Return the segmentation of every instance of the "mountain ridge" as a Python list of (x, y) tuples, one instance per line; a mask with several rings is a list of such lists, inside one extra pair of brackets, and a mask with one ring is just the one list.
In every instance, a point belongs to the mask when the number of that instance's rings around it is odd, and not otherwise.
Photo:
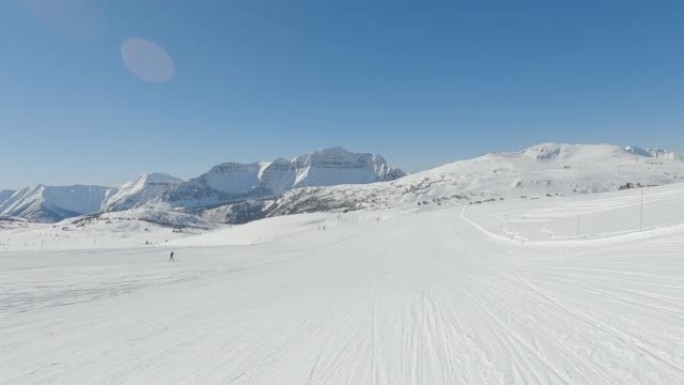
[(214, 166), (207, 172), (182, 184), (164, 196), (163, 200), (177, 206), (193, 207), (214, 205), (234, 201), (242, 201), (248, 199), (261, 199), (278, 196), (292, 189), (308, 186), (326, 186), (342, 184), (364, 184), (395, 179), (405, 175), (400, 169), (391, 168), (381, 155), (366, 153), (352, 153), (340, 147), (332, 147), (297, 156), (290, 161), (280, 158), (267, 162), (240, 163), (236, 162), (227, 162)]
[(15, 192), (8, 198), (0, 203), (0, 215), (28, 218), (33, 221), (41, 221), (48, 222), (61, 220), (65, 218), (91, 213), (99, 210), (103, 201), (116, 191), (116, 188), (100, 186), (84, 185), (56, 186), (47, 186), (41, 184), (31, 187), (26, 187)]
[(79, 215), (119, 211), (148, 207), (164, 210), (181, 210), (214, 206), (231, 202), (278, 197), (289, 190), (303, 186), (326, 186), (340, 184), (370, 183), (404, 176), (401, 170), (390, 167), (381, 155), (366, 153), (352, 153), (340, 147), (333, 147), (297, 156), (289, 161), (279, 157), (271, 161), (250, 163), (226, 162), (213, 166), (209, 171), (187, 181), (162, 173), (146, 173), (119, 187), (77, 185), (69, 186), (47, 186), (41, 185), (26, 187), (18, 191), (4, 190), (0, 196), (0, 215), (22, 217), (37, 221), (52, 222)]
[[(208, 171), (187, 181), (159, 173), (148, 173), (117, 188), (94, 186), (77, 186), (47, 187), (48, 190), (63, 191), (46, 197), (63, 197), (55, 202), (45, 201), (41, 185), (12, 192), (10, 198), (0, 202), (0, 215), (28, 218), (32, 220), (52, 221), (85, 214), (142, 209), (163, 212), (182, 212), (220, 223), (242, 223), (265, 217), (315, 211), (344, 211), (371, 208), (435, 204), (455, 200), (465, 204), (504, 199), (522, 199), (613, 191), (624, 188), (684, 182), (684, 157), (671, 151), (633, 146), (622, 147), (606, 144), (575, 144), (541, 143), (519, 151), (493, 152), (474, 158), (453, 162), (428, 170), (409, 175), (389, 166), (383, 156), (367, 153), (351, 153), (339, 147), (333, 147), (298, 156), (290, 160), (278, 158), (271, 161), (250, 163), (226, 162), (214, 166)], [(86, 208), (76, 206), (73, 201), (81, 197), (89, 203)], [(95, 191), (96, 198), (89, 198), (87, 193), (78, 190)]]

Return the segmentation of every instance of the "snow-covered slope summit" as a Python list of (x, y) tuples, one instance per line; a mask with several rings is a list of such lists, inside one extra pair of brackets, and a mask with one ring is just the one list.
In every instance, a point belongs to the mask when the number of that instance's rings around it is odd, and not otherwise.
[(182, 183), (182, 180), (166, 174), (160, 173), (145, 173), (135, 180), (127, 183), (120, 187), (117, 192), (109, 197), (104, 203), (102, 209), (104, 211), (120, 211), (139, 207), (148, 203), (160, 200), (165, 193)]
[(658, 159), (648, 156), (637, 155), (621, 147), (603, 144), (563, 144), (547, 143), (534, 146), (518, 152), (508, 152), (494, 153), (473, 159), (456, 162), (410, 176), (401, 180), (397, 185), (414, 186), (423, 181), (427, 181), (430, 189), (449, 187), (471, 195), (479, 195), (509, 198), (525, 195), (544, 195), (549, 194), (570, 195), (574, 194), (613, 191), (628, 183), (647, 185), (658, 185), (684, 181), (684, 162), (677, 159)]
[(684, 160), (684, 155), (673, 152), (668, 150), (657, 148), (643, 148), (636, 146), (628, 146), (624, 149), (633, 154), (657, 159), (668, 160)]
[(623, 155), (626, 151), (617, 146), (602, 144), (568, 144), (544, 143), (530, 147), (519, 152), (507, 153), (499, 153), (498, 155), (506, 155), (514, 157), (518, 155), (526, 156), (537, 161), (566, 162), (576, 162), (589, 161), (599, 158), (610, 158)]

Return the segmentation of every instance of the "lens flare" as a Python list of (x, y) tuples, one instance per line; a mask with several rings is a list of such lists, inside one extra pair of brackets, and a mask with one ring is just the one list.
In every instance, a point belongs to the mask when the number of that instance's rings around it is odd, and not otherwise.
[(169, 54), (161, 47), (155, 43), (150, 41), (138, 38), (132, 38), (125, 41), (121, 47), (121, 54), (123, 62), (130, 72), (139, 78), (145, 81), (155, 83), (163, 83), (172, 79), (175, 73), (175, 66), (173, 61)]

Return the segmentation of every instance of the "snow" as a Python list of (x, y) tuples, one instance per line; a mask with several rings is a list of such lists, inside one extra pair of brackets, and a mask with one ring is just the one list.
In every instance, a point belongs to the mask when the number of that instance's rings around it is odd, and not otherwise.
[(181, 185), (176, 195), (171, 197), (171, 201), (177, 201), (178, 206), (192, 207), (213, 205), (238, 200), (278, 196), (291, 189), (306, 186), (327, 186), (339, 184), (364, 184), (384, 180), (396, 179), (404, 174), (400, 170), (391, 168), (381, 156), (364, 153), (352, 153), (339, 147), (333, 147), (298, 156), (290, 161), (280, 158), (267, 162), (258, 162), (247, 164), (232, 162), (225, 163), (215, 166), (208, 172)]
[(675, 153), (671, 151), (665, 149), (653, 148), (644, 148), (636, 146), (627, 146), (626, 151), (639, 155), (658, 159), (673, 160), (684, 160), (684, 155)]
[(117, 188), (109, 187), (76, 185), (72, 186), (49, 186), (39, 185), (22, 189), (18, 191), (0, 190), (0, 215), (22, 217), (39, 222), (57, 222), (66, 218), (87, 214), (126, 210), (144, 207), (159, 210), (163, 207), (179, 211), (201, 208), (211, 209), (220, 204), (229, 204), (278, 196), (294, 188), (304, 186), (327, 186), (344, 183), (349, 184), (370, 183), (382, 180), (392, 180), (404, 175), (401, 170), (389, 167), (385, 159), (378, 155), (366, 153), (352, 153), (340, 147), (334, 147), (298, 156), (290, 161), (280, 158), (267, 162), (257, 162), (246, 164), (234, 162), (227, 162), (214, 166), (207, 172), (186, 182), (167, 174), (159, 173), (147, 173)]
[(67, 186), (50, 186), (39, 185), (32, 187), (27, 187), (17, 191), (4, 201), (0, 203), (0, 215), (19, 216), (38, 221), (49, 221), (60, 220), (72, 216), (97, 212), (100, 210), (103, 201), (116, 192), (116, 189), (107, 187), (79, 185)]
[(245, 164), (229, 162), (214, 167), (206, 174), (201, 177), (207, 186), (216, 190), (232, 194), (244, 194), (249, 192), (259, 184), (259, 180), (258, 175), (260, 167), (259, 163)]
[(436, 204), (459, 202), (479, 202), (488, 200), (533, 199), (548, 196), (569, 196), (616, 191), (627, 184), (650, 186), (684, 182), (684, 162), (676, 157), (665, 159), (635, 154), (618, 146), (608, 145), (586, 145), (545, 143), (517, 152), (492, 153), (476, 158), (455, 162), (429, 170), (406, 176), (397, 180), (366, 185), (345, 185), (300, 189), (288, 192), (278, 200), (278, 204), (285, 212), (290, 207), (306, 207), (308, 202), (314, 202), (313, 208), (324, 205), (330, 208), (394, 208), (421, 203)]
[(258, 178), (266, 189), (276, 195), (279, 195), (293, 187), (295, 179), (296, 171), (292, 166), (291, 162), (282, 158), (275, 159), (276, 160), (262, 164), (258, 174)]
[(353, 154), (340, 147), (333, 147), (299, 156), (292, 160), (297, 175), (293, 187), (322, 186), (328, 186), (346, 184), (365, 184), (388, 179), (396, 179), (389, 176), (391, 171), (384, 158), (378, 155), (368, 154)]
[[(77, 215), (142, 208), (191, 213), (223, 223), (239, 223), (268, 216), (319, 211), (345, 211), (363, 209), (403, 208), (420, 204), (447, 204), (524, 198), (535, 199), (549, 195), (558, 197), (615, 191), (626, 186), (646, 186), (670, 184), (684, 181), (684, 157), (666, 150), (596, 144), (592, 145), (544, 143), (516, 152), (493, 153), (403, 177), (403, 172), (389, 166), (382, 156), (366, 153), (351, 153), (337, 146), (298, 156), (290, 161), (280, 158), (271, 161), (248, 164), (229, 162), (214, 167), (208, 172), (186, 182), (165, 174), (155, 173), (147, 174), (116, 189), (90, 186), (45, 187), (27, 188), (14, 193), (0, 204), (0, 215), (25, 217), (37, 221), (53, 222)], [(8, 196), (9, 192), (0, 192), (0, 198)]]
[[(250, 222), (244, 225), (228, 227), (218, 231), (211, 232), (197, 236), (178, 240), (170, 243), (170, 247), (208, 246), (254, 245), (273, 242), (275, 240), (305, 232), (316, 230), (321, 230), (323, 226), (334, 226), (339, 220), (337, 215), (324, 213), (315, 213), (311, 214), (276, 217), (268, 220)], [(351, 215), (345, 215), (345, 220), (350, 221)]]
[(49, 253), (53, 251), (86, 250), (100, 251), (104, 249), (118, 249), (144, 246), (146, 248), (162, 246), (175, 239), (186, 237), (220, 227), (215, 224), (192, 215), (168, 211), (161, 211), (142, 208), (121, 212), (114, 212), (66, 219), (57, 223), (31, 223), (21, 218), (0, 218), (0, 251), (28, 251), (42, 253)]
[[(626, 235), (644, 230), (658, 230), (684, 224), (683, 196), (684, 183), (644, 188), (636, 188), (598, 195), (586, 195), (570, 198), (538, 199), (540, 200), (500, 202), (496, 205), (480, 205), (468, 207), (468, 218), (474, 218), (490, 232), (525, 241), (545, 241), (607, 238)], [(501, 210), (507, 212), (502, 217)]]
[[(678, 384), (684, 381), (684, 225), (684, 184), (644, 189), (644, 232), (635, 228), (635, 210), (642, 205), (639, 188), (602, 194), (498, 201), (480, 205), (418, 206), (341, 214), (308, 214), (273, 218), (193, 236), (184, 235), (153, 247), (142, 244), (143, 237), (163, 232), (162, 227), (146, 232), (122, 224), (121, 232), (138, 241), (102, 250), (89, 245), (94, 241), (115, 244), (109, 225), (96, 221), (60, 248), (9, 247), (0, 257), (0, 384), (427, 384)], [(27, 224), (13, 229), (47, 241), (45, 225)], [(579, 237), (566, 222), (579, 215), (588, 227)], [(169, 251), (175, 251), (176, 263), (167, 262)], [(7, 243), (7, 231), (0, 231), (0, 243)], [(519, 228), (530, 221), (535, 232)]]
[(164, 194), (182, 182), (183, 181), (167, 174), (159, 173), (146, 173), (135, 180), (127, 183), (120, 187), (117, 192), (107, 199), (102, 205), (101, 211), (117, 211), (135, 208), (161, 199)]

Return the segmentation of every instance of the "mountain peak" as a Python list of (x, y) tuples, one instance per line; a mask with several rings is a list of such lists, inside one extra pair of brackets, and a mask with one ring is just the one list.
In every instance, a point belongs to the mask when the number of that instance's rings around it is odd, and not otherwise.
[(170, 194), (169, 200), (181, 204), (213, 204), (248, 199), (258, 199), (278, 196), (293, 188), (312, 186), (327, 186), (341, 184), (361, 184), (398, 178), (404, 175), (400, 170), (389, 167), (382, 156), (366, 153), (353, 153), (339, 146), (334, 146), (296, 156), (291, 161), (279, 157), (273, 160), (246, 164), (234, 162), (226, 162), (213, 167), (208, 172), (181, 185)]
[(320, 150), (313, 152), (328, 153), (341, 153), (350, 154), (351, 152), (341, 146), (329, 146), (331, 147), (326, 147)]
[(341, 184), (362, 184), (398, 178), (405, 175), (401, 170), (391, 168), (382, 156), (369, 153), (353, 153), (341, 147), (336, 146), (295, 157), (292, 162), (297, 171), (297, 177), (294, 183), (294, 187), (315, 186), (327, 186)]
[(102, 203), (102, 211), (117, 211), (130, 209), (139, 207), (148, 203), (161, 199), (162, 195), (174, 187), (180, 185), (183, 181), (168, 174), (156, 172), (151, 172), (143, 174), (136, 179), (123, 185), (113, 194)]
[(139, 180), (143, 180), (148, 182), (167, 181), (181, 181), (180, 179), (165, 173), (155, 172), (149, 172), (141, 175), (138, 179)]

